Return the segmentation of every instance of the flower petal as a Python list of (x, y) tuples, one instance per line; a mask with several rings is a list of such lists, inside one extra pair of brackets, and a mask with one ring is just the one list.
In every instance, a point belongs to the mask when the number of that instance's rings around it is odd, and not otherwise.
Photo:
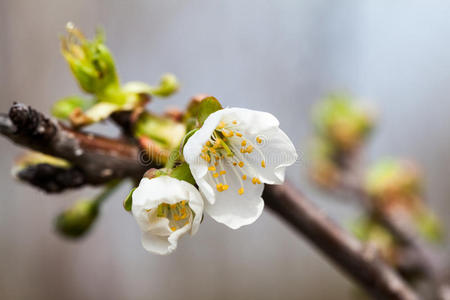
[(191, 209), (195, 214), (195, 215), (191, 223), (192, 225), (191, 232), (190, 230), (191, 235), (193, 235), (197, 232), (203, 216), (204, 203), (201, 195), (197, 189), (192, 185), (184, 181), (181, 181), (181, 183), (189, 193), (189, 206)]
[[(262, 192), (264, 188), (264, 184), (253, 184), (250, 177), (241, 181), (239, 177), (232, 171), (233, 165), (223, 166), (227, 173), (225, 178), (220, 180), (229, 186), (227, 190), (220, 192), (216, 190), (215, 193), (215, 203), (211, 204), (207, 202), (205, 204), (205, 211), (215, 220), (220, 223), (222, 223), (233, 229), (237, 229), (245, 225), (248, 225), (256, 221), (263, 211), (264, 205), (263, 199), (261, 198)], [(243, 187), (243, 194), (239, 194), (239, 188)]]
[(183, 149), (183, 155), (186, 161), (189, 165), (193, 176), (196, 180), (205, 176), (207, 171), (207, 162), (200, 157), (202, 149), (204, 145), (210, 138), (212, 134), (220, 122), (222, 118), (223, 112), (225, 110), (220, 110), (211, 114), (205, 121), (202, 127), (190, 137)]
[(221, 120), (229, 124), (236, 120), (239, 128), (250, 134), (256, 134), (261, 131), (264, 131), (269, 129), (279, 127), (279, 122), (277, 118), (271, 114), (267, 112), (258, 111), (242, 108), (226, 108), (222, 110), (223, 116)]

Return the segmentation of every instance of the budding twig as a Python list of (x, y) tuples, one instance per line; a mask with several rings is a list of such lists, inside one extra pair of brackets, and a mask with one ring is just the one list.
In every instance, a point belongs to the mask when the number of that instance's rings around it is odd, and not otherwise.
[[(0, 133), (18, 145), (67, 160), (81, 172), (86, 183), (93, 184), (100, 184), (109, 182), (113, 179), (129, 178), (139, 179), (150, 166), (143, 166), (139, 161), (139, 149), (136, 145), (119, 140), (73, 131), (46, 117), (32, 108), (22, 104), (14, 104), (8, 115), (0, 115)], [(385, 299), (414, 300), (418, 298), (408, 286), (392, 269), (376, 256), (370, 255), (358, 241), (333, 223), (304, 197), (289, 185), (279, 186), (266, 186), (263, 197), (269, 207), (295, 229), (306, 237), (323, 253), (348, 274), (370, 294), (375, 298)]]

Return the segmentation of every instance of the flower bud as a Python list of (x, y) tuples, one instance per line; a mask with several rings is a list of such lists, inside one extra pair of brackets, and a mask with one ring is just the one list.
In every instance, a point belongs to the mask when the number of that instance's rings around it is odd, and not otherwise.
[(153, 114), (147, 113), (143, 113), (140, 117), (135, 126), (135, 130), (134, 134), (139, 138), (144, 136), (149, 138), (155, 142), (161, 147), (165, 149), (173, 149), (179, 146), (183, 138), (186, 133), (186, 128), (184, 124), (176, 122), (171, 119), (158, 116)]
[(150, 93), (152, 95), (160, 97), (167, 97), (178, 91), (179, 87), (179, 83), (176, 77), (172, 74), (165, 74), (161, 77), (160, 81), (159, 86), (155, 87), (153, 87)]
[(57, 231), (64, 235), (68, 237), (74, 238), (78, 238), (82, 236), (90, 229), (96, 218), (98, 216), (99, 206), (97, 201), (87, 200), (80, 200), (74, 204), (71, 208), (65, 211), (58, 216), (56, 220), (56, 227)]
[(421, 193), (421, 178), (417, 168), (413, 163), (405, 161), (391, 160), (384, 160), (379, 162), (370, 168), (366, 178), (365, 188), (369, 196), (374, 200), (374, 204), (383, 209), (400, 208), (407, 211), (419, 210), (422, 208)]
[(361, 106), (359, 102), (354, 101), (349, 97), (341, 95), (331, 95), (316, 107), (314, 114), (314, 120), (316, 128), (319, 134), (328, 139), (341, 151), (352, 151), (362, 144), (362, 143), (372, 130), (374, 126), (374, 116), (373, 112), (366, 108)]
[(105, 94), (107, 89), (112, 88), (117, 88), (119, 84), (119, 80), (117, 74), (113, 58), (109, 50), (104, 44), (104, 36), (100, 33), (91, 41), (86, 39), (79, 29), (75, 28), (72, 23), (67, 23), (66, 29), (69, 35), (62, 38), (62, 53), (81, 88), (88, 93), (99, 95), (100, 94)]

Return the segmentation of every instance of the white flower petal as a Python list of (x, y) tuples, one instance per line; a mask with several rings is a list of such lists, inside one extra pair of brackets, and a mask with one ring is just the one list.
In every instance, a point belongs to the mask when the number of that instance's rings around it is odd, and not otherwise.
[[(205, 209), (206, 213), (219, 223), (222, 223), (233, 229), (237, 229), (245, 225), (248, 225), (256, 221), (257, 218), (261, 215), (264, 205), (263, 199), (261, 197), (264, 188), (264, 184), (256, 184), (252, 183), (252, 178), (248, 177), (244, 180), (236, 175), (233, 170), (234, 165), (224, 165), (223, 167), (227, 174), (218, 177), (219, 181), (228, 185), (228, 189), (220, 192), (216, 189), (215, 192), (215, 204), (205, 203)], [(244, 193), (240, 194), (239, 191), (242, 187)]]
[(246, 133), (253, 135), (257, 134), (262, 131), (268, 130), (279, 126), (279, 122), (277, 118), (271, 114), (266, 112), (258, 111), (242, 108), (227, 108), (222, 110), (223, 114), (222, 121), (229, 123), (231, 123), (236, 120), (240, 129)]
[(168, 238), (164, 236), (160, 236), (154, 235), (150, 232), (142, 232), (141, 242), (145, 250), (156, 254), (163, 255), (169, 254), (169, 248), (171, 244), (168, 240)]
[[(197, 189), (192, 185), (186, 182), (167, 176), (162, 176), (153, 179), (143, 178), (138, 188), (133, 193), (132, 213), (142, 231), (142, 243), (144, 248), (148, 251), (160, 254), (167, 254), (176, 249), (179, 238), (189, 231), (193, 235), (198, 229), (203, 213), (203, 200), (201, 195)], [(168, 217), (158, 216), (158, 206), (161, 204), (176, 204), (185, 200), (189, 206), (189, 212), (192, 211), (187, 224), (181, 227), (175, 222), (168, 219), (170, 215), (165, 215)]]

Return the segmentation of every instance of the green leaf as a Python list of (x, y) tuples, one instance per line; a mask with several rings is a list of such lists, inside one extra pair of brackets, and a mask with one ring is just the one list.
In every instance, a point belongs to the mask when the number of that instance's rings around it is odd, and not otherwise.
[(78, 96), (70, 96), (62, 99), (56, 102), (53, 106), (51, 112), (54, 117), (61, 119), (68, 119), (73, 110), (78, 108), (84, 111), (93, 105), (93, 101), (88, 99), (83, 98)]
[(191, 130), (184, 136), (184, 137), (180, 146), (181, 152), (184, 147), (184, 146), (187, 142), (199, 129), (200, 128), (196, 128)]
[(186, 163), (182, 163), (182, 164), (178, 166), (171, 172), (170, 176), (177, 179), (185, 181), (193, 185), (195, 185), (195, 180), (193, 177), (188, 164)]
[(133, 193), (136, 189), (136, 187), (130, 191), (128, 195), (123, 202), (123, 206), (126, 211), (130, 212), (132, 208), (132, 195)]

